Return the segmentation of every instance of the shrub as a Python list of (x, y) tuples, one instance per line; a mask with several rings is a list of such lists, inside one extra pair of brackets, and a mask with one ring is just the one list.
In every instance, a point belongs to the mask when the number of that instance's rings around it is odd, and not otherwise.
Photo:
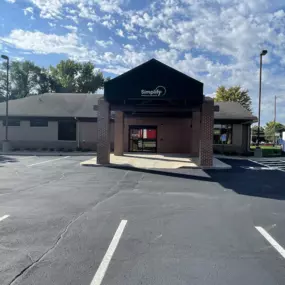
[(271, 148), (273, 149), (262, 149), (263, 156), (265, 157), (280, 156), (281, 156), (282, 151), (280, 150), (282, 149)]

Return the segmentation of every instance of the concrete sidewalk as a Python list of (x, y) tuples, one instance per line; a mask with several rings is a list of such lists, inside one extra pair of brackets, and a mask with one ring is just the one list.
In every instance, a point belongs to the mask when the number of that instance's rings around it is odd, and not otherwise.
[[(198, 158), (191, 158), (184, 155), (174, 154), (141, 154), (127, 153), (122, 156), (116, 156), (113, 154), (111, 154), (110, 159), (110, 164), (114, 166), (126, 166), (138, 168), (149, 169), (171, 169), (188, 168), (219, 169), (230, 169), (233, 168), (229, 165), (224, 163), (216, 158), (214, 158), (213, 165), (212, 167), (200, 167), (198, 164)], [(82, 166), (101, 166), (97, 162), (97, 157), (95, 157), (89, 160), (88, 160), (81, 163)]]

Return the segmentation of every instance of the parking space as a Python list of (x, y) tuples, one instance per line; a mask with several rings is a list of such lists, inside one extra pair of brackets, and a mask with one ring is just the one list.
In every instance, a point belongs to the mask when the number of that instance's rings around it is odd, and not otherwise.
[(258, 165), (249, 161), (224, 161), (234, 167), (230, 170), (206, 171), (195, 169), (183, 169), (174, 171), (127, 169), (96, 167), (92, 168), (80, 166), (80, 162), (89, 158), (81, 157), (8, 157), (12, 162), (0, 163), (0, 253), (3, 258), (0, 267), (0, 284), (6, 285), (55, 284), (59, 285), (72, 284), (93, 285), (108, 284), (112, 285), (155, 284), (284, 284), (285, 280), (284, 266), (285, 260), (280, 253), (285, 245), (285, 223), (284, 190), (277, 184), (285, 182), (285, 173), (275, 170), (268, 171), (255, 169)]

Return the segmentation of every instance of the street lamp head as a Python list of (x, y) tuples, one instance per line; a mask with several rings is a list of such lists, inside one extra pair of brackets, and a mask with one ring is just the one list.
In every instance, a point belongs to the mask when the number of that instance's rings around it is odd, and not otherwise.
[(261, 50), (263, 51), (259, 54), (262, 56), (264, 56), (269, 52), (267, 50)]
[(5, 55), (1, 55), (1, 58), (7, 60), (8, 62), (9, 58), (9, 57)]

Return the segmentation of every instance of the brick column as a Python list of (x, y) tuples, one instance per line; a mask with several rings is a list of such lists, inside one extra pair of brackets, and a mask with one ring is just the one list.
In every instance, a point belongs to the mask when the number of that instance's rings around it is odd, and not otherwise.
[(200, 136), (200, 111), (193, 111), (192, 114), (192, 124), (191, 143), (191, 155), (194, 156), (198, 157), (199, 155)]
[(115, 116), (114, 135), (114, 155), (118, 156), (122, 156), (124, 152), (124, 113), (120, 111), (116, 111)]
[(202, 106), (201, 119), (201, 136), (200, 145), (199, 160), (200, 166), (209, 167), (213, 166), (213, 131), (214, 125), (214, 102), (212, 99), (206, 98)]
[(98, 103), (98, 107), (97, 128), (98, 133), (97, 150), (97, 163), (100, 164), (109, 164), (110, 162), (110, 112), (109, 103), (104, 100), (105, 99), (100, 99)]

